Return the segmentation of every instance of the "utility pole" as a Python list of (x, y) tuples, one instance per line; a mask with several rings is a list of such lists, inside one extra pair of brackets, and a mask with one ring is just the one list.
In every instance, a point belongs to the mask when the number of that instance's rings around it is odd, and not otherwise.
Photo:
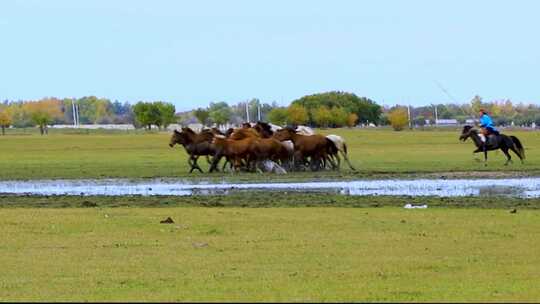
[(75, 98), (72, 98), (72, 111), (73, 121), (73, 125), (75, 128), (77, 124), (76, 120), (75, 105)]
[(438, 118), (437, 105), (435, 105), (435, 125), (439, 124), (438, 123)]
[(410, 105), (407, 106), (408, 116), (409, 128), (412, 129), (411, 113), (410, 109)]
[(250, 122), (249, 113), (249, 101), (246, 101), (246, 105), (245, 103), (246, 109), (246, 122), (250, 123), (248, 122)]

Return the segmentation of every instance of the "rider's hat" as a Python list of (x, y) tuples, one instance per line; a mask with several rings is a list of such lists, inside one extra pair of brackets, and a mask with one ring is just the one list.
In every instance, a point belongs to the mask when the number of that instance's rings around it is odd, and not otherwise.
[(485, 109), (484, 108), (481, 108), (480, 107), (479, 112), (486, 113), (487, 113)]

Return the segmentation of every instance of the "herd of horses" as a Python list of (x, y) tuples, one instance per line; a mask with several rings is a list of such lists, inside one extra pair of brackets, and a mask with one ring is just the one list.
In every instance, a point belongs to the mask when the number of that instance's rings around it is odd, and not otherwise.
[(197, 162), (200, 156), (205, 156), (210, 166), (209, 172), (220, 171), (219, 164), (221, 160), (225, 160), (220, 170), (228, 168), (235, 171), (265, 171), (268, 163), (272, 164), (271, 168), (278, 168), (282, 171), (295, 171), (310, 170), (315, 171), (327, 169), (339, 170), (342, 156), (352, 170), (356, 170), (349, 161), (346, 142), (340, 135), (327, 135), (315, 134), (311, 128), (303, 126), (282, 128), (278, 126), (263, 122), (256, 123), (245, 123), (239, 128), (230, 128), (225, 133), (216, 128), (204, 129), (198, 133), (191, 129), (184, 126), (181, 131), (174, 130), (168, 146), (172, 147), (176, 144), (182, 145), (185, 149), (189, 156), (188, 162), (191, 167), (190, 173), (196, 170), (203, 171)]
[[(289, 127), (281, 127), (265, 122), (245, 123), (239, 128), (230, 128), (225, 133), (217, 128), (203, 129), (200, 133), (184, 126), (181, 131), (174, 130), (169, 143), (170, 148), (177, 144), (184, 147), (189, 156), (190, 173), (196, 170), (203, 171), (198, 164), (199, 157), (204, 156), (210, 166), (209, 172), (220, 171), (219, 162), (224, 160), (221, 170), (248, 171), (253, 172), (258, 170), (263, 171), (281, 172), (310, 170), (315, 171), (327, 169), (339, 170), (341, 166), (341, 157), (345, 160), (351, 170), (356, 171), (348, 159), (347, 145), (344, 139), (338, 135), (327, 135), (315, 134), (311, 128), (305, 126)], [(471, 138), (476, 147), (472, 154), (484, 152), (484, 162), (487, 166), (487, 151), (501, 149), (507, 158), (505, 165), (512, 162), (509, 151), (514, 152), (520, 159), (522, 163), (525, 158), (525, 150), (518, 137), (501, 134), (495, 135), (494, 139), (486, 142), (479, 131), (471, 126), (465, 126), (460, 136), (460, 140), (464, 141)]]

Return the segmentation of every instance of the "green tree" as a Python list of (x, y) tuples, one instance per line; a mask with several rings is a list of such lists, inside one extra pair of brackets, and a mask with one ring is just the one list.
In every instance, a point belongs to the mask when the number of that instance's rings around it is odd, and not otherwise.
[(212, 122), (218, 125), (222, 125), (228, 122), (231, 116), (232, 112), (230, 107), (227, 103), (223, 102), (218, 102), (216, 103), (211, 103), (209, 107), (209, 116)]
[(209, 112), (207, 109), (199, 108), (195, 110), (194, 109), (193, 114), (202, 125), (205, 126), (207, 125), (209, 117)]
[(175, 106), (171, 103), (164, 102), (160, 101), (157, 101), (152, 104), (153, 107), (157, 108), (158, 114), (159, 112), (158, 118), (155, 122), (155, 123), (158, 127), (159, 128), (164, 127), (162, 128), (167, 128), (171, 123), (175, 122), (175, 111), (176, 113)]
[(388, 115), (388, 119), (391, 125), (395, 131), (399, 131), (404, 129), (408, 124), (408, 116), (407, 111), (405, 108), (401, 107), (397, 107), (389, 112)]
[[(325, 106), (330, 109), (336, 107), (343, 108), (346, 112), (358, 114), (357, 115), (362, 123), (372, 122), (378, 125), (380, 116), (382, 112), (382, 108), (373, 101), (364, 97), (359, 97), (352, 93), (333, 91), (331, 92), (321, 93), (305, 96), (292, 102), (293, 105), (299, 105), (304, 107), (311, 113), (315, 113), (314, 110), (322, 106)], [(310, 117), (310, 122), (313, 122), (313, 117)]]
[(149, 102), (139, 101), (133, 108), (133, 110), (137, 124), (143, 126), (149, 130), (151, 129), (152, 124), (156, 124), (159, 119), (160, 114), (159, 109)]
[(268, 114), (268, 119), (271, 123), (282, 126), (286, 125), (288, 121), (288, 113), (287, 108), (273, 108)]
[(306, 108), (300, 105), (295, 104), (291, 104), (288, 108), (287, 110), (288, 122), (293, 124), (296, 125), (302, 125), (306, 124), (309, 120), (308, 112)]
[(335, 127), (342, 127), (346, 125), (347, 125), (349, 113), (344, 109), (340, 107), (335, 107), (330, 110), (331, 115), (331, 119), (330, 123)]
[(477, 115), (480, 109), (484, 107), (484, 105), (480, 96), (476, 95), (476, 97), (475, 95), (471, 101), (470, 100), (471, 110), (473, 111), (472, 115)]

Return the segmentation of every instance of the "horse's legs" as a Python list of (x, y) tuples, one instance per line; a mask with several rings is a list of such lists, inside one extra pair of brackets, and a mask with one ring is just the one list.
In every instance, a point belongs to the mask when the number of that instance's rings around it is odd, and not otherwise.
[(217, 167), (220, 160), (221, 160), (222, 156), (222, 155), (216, 153), (213, 158), (212, 163), (212, 164), (209, 171), (210, 173), (214, 171), (219, 171)]
[(488, 153), (487, 148), (484, 144), (483, 150), (484, 154), (484, 166), (487, 166), (487, 151)]
[(506, 166), (510, 163), (512, 162), (511, 157), (511, 156), (508, 152), (508, 148), (504, 147), (506, 148), (501, 148), (501, 149), (506, 156), (507, 158), (507, 160), (504, 165)]
[(188, 158), (188, 162), (191, 167), (190, 171), (188, 172), (191, 173), (194, 171), (195, 167), (194, 162), (193, 155), (190, 155), (189, 160)]
[(202, 174), (203, 172), (203, 171), (199, 166), (197, 163), (199, 156), (193, 156), (191, 157), (193, 161), (192, 168), (190, 172), (191, 173), (194, 169), (198, 169)]
[(341, 152), (341, 153), (343, 157), (347, 163), (351, 170), (356, 171), (357, 171), (352, 165), (349, 159), (348, 160), (348, 156), (346, 152), (342, 151)]
[(523, 157), (521, 155), (515, 147), (513, 144), (509, 149), (512, 151), (519, 157), (522, 164), (524, 163)]
[(334, 155), (337, 165), (336, 163), (336, 165), (335, 169), (338, 171), (340, 170), (341, 166), (341, 159), (339, 155), (339, 152)]

